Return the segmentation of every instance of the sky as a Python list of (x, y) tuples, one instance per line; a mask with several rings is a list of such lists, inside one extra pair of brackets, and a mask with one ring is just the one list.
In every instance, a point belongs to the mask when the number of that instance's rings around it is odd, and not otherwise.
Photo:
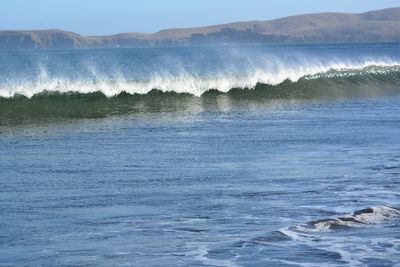
[(400, 0), (140, 0), (11, 0), (0, 0), (0, 30), (41, 29), (61, 29), (73, 31), (85, 35), (104, 35), (125, 32), (144, 32), (149, 33), (169, 28), (195, 27), (239, 21), (258, 20), (267, 20), (287, 16), (307, 13), (328, 12), (342, 12), (357, 13), (366, 11), (391, 7), (400, 7)]

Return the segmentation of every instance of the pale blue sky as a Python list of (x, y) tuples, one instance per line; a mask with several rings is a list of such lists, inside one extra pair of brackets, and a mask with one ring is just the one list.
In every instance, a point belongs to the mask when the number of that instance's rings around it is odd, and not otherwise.
[(390, 7), (400, 6), (400, 0), (144, 0), (140, 1), (136, 0), (0, 0), (0, 29), (42, 29), (57, 28), (74, 31), (83, 34), (107, 34), (123, 32), (153, 32), (167, 28), (200, 26), (237, 21), (254, 20), (267, 20), (296, 14), (322, 12), (345, 12), (356, 13), (365, 11)]

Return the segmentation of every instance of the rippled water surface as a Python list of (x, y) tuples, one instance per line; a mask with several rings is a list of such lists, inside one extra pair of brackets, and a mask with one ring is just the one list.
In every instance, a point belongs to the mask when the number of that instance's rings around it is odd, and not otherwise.
[[(389, 209), (399, 207), (400, 142), (399, 97), (385, 99), (298, 103), (269, 102), (255, 107), (235, 108), (221, 104), (218, 109), (203, 112), (159, 113), (101, 119), (56, 122), (2, 127), (0, 164), (1, 174), (0, 265), (89, 266), (230, 266), (300, 265), (309, 266), (354, 264), (389, 265), (399, 262), (400, 238), (398, 211)], [(338, 227), (318, 227), (313, 221), (335, 219), (369, 207), (375, 209), (361, 214), (370, 215), (366, 220)]]
[[(399, 88), (398, 73), (391, 77), (390, 94), (383, 96), (382, 78), (368, 78), (368, 85), (358, 79), (354, 85), (360, 93), (364, 89), (369, 92), (363, 96), (303, 97), (264, 93), (272, 88), (259, 88), (257, 93), (229, 94), (213, 94), (201, 97), (156, 94), (143, 100), (106, 99), (94, 100), (80, 96), (11, 100), (2, 100), (0, 125), (0, 266), (327, 266), (398, 266), (400, 258), (400, 97), (396, 92)], [(315, 84), (304, 83), (297, 91), (313, 89)], [(344, 86), (351, 92), (348, 81), (339, 80), (337, 87)], [(318, 92), (324, 92), (325, 85), (319, 85)], [(336, 88), (332, 79), (326, 86)]]

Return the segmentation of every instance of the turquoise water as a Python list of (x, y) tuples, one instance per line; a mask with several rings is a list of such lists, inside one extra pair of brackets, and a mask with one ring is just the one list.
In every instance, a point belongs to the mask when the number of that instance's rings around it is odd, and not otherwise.
[[(179, 49), (46, 51), (2, 53), (0, 99), (0, 266), (344, 266), (394, 266), (400, 262), (400, 118), (400, 81), (397, 62), (399, 45), (368, 45), (306, 46), (241, 48), (243, 53), (192, 48)], [(153, 77), (160, 64), (150, 65), (148, 58), (162, 58), (180, 62), (179, 72), (164, 70), (163, 79)], [(204, 89), (225, 89), (225, 78), (217, 77), (220, 88), (206, 88), (216, 71), (237, 78), (229, 94)], [(156, 90), (141, 96), (134, 93), (151, 87), (149, 81), (160, 91), (176, 91), (190, 94), (162, 93)], [(261, 68), (247, 57), (250, 53), (267, 64)], [(94, 78), (83, 71), (104, 67)], [(272, 78), (279, 74), (287, 77), (272, 87)], [(307, 58), (319, 66), (308, 70), (304, 67)], [(100, 63), (109, 60), (110, 71), (121, 75), (117, 78)], [(249, 77), (259, 77), (240, 88)], [(246, 66), (246, 75), (240, 76), (240, 67)], [(81, 63), (98, 61), (100, 66)], [(241, 61), (244, 65), (232, 64)]]

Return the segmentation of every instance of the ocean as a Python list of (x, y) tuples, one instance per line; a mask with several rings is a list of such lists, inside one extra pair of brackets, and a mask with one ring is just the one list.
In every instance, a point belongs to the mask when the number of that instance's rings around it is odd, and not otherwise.
[(72, 50), (2, 51), (0, 57), (0, 266), (400, 266), (400, 44), (365, 44), (241, 46)]

